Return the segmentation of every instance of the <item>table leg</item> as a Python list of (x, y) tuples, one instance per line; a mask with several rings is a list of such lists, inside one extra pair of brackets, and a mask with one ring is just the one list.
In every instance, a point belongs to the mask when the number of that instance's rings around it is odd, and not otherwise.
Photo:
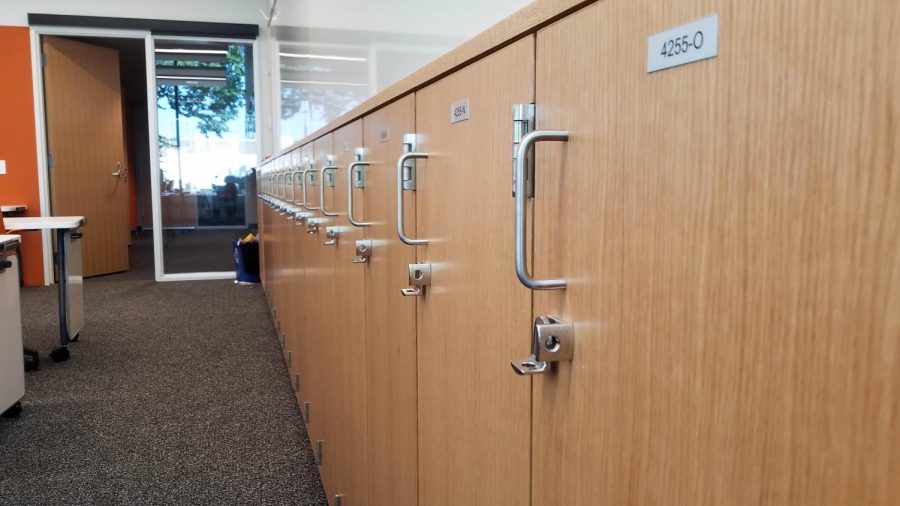
[(51, 358), (56, 362), (68, 360), (69, 356), (69, 352), (67, 346), (70, 340), (68, 335), (67, 314), (67, 281), (66, 254), (67, 252), (66, 235), (68, 231), (64, 229), (57, 229), (57, 266), (59, 309), (60, 347), (51, 352)]

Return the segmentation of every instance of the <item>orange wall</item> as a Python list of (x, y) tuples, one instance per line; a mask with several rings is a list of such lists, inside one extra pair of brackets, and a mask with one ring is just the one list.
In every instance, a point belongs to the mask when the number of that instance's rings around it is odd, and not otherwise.
[[(6, 160), (7, 173), (0, 176), (0, 205), (25, 204), (29, 208), (27, 216), (40, 216), (32, 79), (32, 72), (30, 54), (29, 27), (0, 26), (0, 160)], [(42, 246), (40, 234), (35, 232), (22, 233), (23, 241), (21, 248), (26, 285), (43, 285), (43, 269)]]

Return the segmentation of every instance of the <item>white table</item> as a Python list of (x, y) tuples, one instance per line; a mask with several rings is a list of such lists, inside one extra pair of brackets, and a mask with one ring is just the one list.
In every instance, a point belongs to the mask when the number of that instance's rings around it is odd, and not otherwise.
[(52, 351), (51, 357), (55, 362), (66, 361), (69, 357), (68, 344), (77, 340), (84, 324), (83, 301), (83, 285), (81, 247), (81, 235), (79, 228), (85, 225), (87, 220), (82, 216), (64, 216), (62, 217), (35, 217), (3, 218), (4, 228), (10, 232), (17, 231), (55, 230), (57, 235), (57, 266), (60, 334), (60, 347)]
[(18, 416), (21, 409), (20, 399), (24, 396), (24, 368), (19, 286), (18, 280), (17, 259), (15, 253), (21, 238), (17, 235), (0, 235), (0, 412), (6, 417)]

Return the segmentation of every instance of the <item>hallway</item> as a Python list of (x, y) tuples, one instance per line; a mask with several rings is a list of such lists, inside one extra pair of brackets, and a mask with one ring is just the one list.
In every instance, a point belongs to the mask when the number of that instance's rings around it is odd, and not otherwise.
[(72, 360), (57, 364), (47, 358), (57, 335), (55, 287), (29, 288), (23, 290), (23, 321), (26, 345), (41, 350), (41, 371), (27, 374), (23, 416), (16, 420), (0, 419), (0, 504), (227, 504), (239, 503), (319, 505), (326, 502), (306, 433), (283, 362), (261, 287), (240, 286), (228, 281), (156, 283), (125, 274), (87, 280), (85, 291), (86, 327), (78, 342), (71, 345)]

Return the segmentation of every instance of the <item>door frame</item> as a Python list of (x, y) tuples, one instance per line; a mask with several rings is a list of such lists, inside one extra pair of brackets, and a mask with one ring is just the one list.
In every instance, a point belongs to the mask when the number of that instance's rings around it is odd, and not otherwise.
[(260, 68), (258, 39), (239, 39), (223, 37), (201, 37), (159, 35), (148, 37), (147, 47), (148, 61), (147, 79), (148, 93), (148, 118), (151, 135), (150, 149), (151, 163), (151, 191), (155, 276), (157, 282), (199, 280), (235, 279), (235, 271), (166, 274), (164, 270), (161, 195), (161, 187), (159, 163), (157, 107), (150, 107), (150, 104), (157, 104), (154, 49), (156, 40), (198, 42), (221, 42), (250, 45), (253, 53), (252, 77), (254, 85), (254, 111), (256, 128), (255, 137), (257, 168), (261, 160), (262, 144), (260, 138), (260, 115), (261, 109), (259, 84)]
[[(234, 279), (234, 271), (222, 272), (164, 274), (160, 192), (157, 108), (149, 105), (157, 103), (155, 71), (155, 40), (179, 40), (228, 42), (252, 45), (253, 57), (252, 77), (254, 81), (254, 111), (257, 127), (256, 133), (257, 167), (262, 158), (262, 147), (259, 124), (261, 120), (259, 39), (235, 39), (229, 38), (154, 36), (147, 30), (136, 30), (46, 26), (34, 25), (30, 29), (32, 75), (35, 121), (40, 212), (43, 217), (51, 216), (50, 201), (50, 179), (47, 149), (46, 113), (41, 36), (98, 37), (144, 39), (147, 82), (148, 126), (151, 181), (151, 203), (152, 213), (155, 281), (176, 281), (220, 279)], [(52, 285), (54, 281), (52, 236), (49, 230), (42, 230), (41, 234), (44, 277), (44, 286)]]
[[(47, 139), (45, 98), (41, 36), (93, 37), (143, 39), (145, 43), (145, 53), (148, 73), (153, 71), (152, 37), (149, 31), (141, 30), (130, 30), (45, 26), (31, 26), (30, 31), (32, 74), (35, 120), (40, 213), (45, 217), (51, 216), (50, 179), (47, 151)], [(44, 276), (44, 286), (53, 285), (53, 250), (50, 230), (41, 230)], [(155, 150), (156, 121), (155, 108), (151, 111), (148, 106), (148, 120), (150, 131), (151, 171), (156, 170), (157, 163), (154, 157)], [(149, 74), (147, 92), (148, 104), (156, 102), (155, 85), (150, 87)]]

